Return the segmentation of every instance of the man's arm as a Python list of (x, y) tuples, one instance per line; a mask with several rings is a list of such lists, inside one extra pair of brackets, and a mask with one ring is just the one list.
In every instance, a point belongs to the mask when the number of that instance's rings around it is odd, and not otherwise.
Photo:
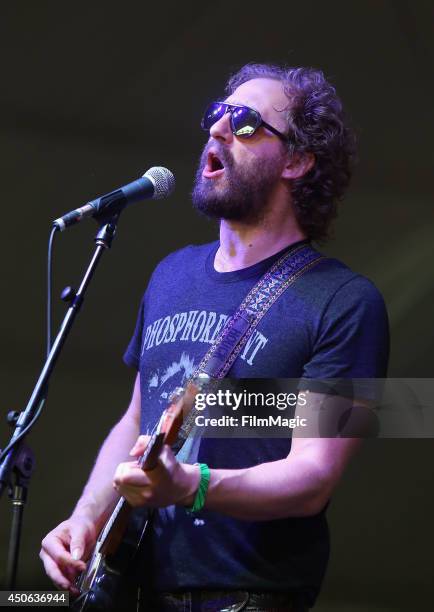
[[(269, 520), (295, 516), (308, 516), (316, 514), (326, 505), (348, 462), (361, 444), (361, 438), (345, 437), (320, 437), (319, 422), (327, 419), (329, 435), (337, 431), (337, 423), (350, 406), (353, 414), (360, 415), (360, 411), (368, 417), (371, 413), (369, 402), (313, 392), (306, 392), (306, 405), (297, 407), (296, 416), (306, 419), (308, 435), (318, 435), (306, 438), (303, 429), (294, 432), (290, 454), (284, 459), (262, 464), (243, 470), (213, 470), (206, 504), (207, 508), (229, 514), (239, 519), (252, 520)], [(351, 430), (361, 432), (361, 422)]]
[[(205, 508), (245, 520), (269, 520), (295, 516), (309, 516), (318, 513), (328, 501), (348, 462), (360, 444), (360, 438), (348, 438), (294, 437), (291, 450), (286, 458), (244, 469), (211, 469), (211, 477), (206, 499)], [(178, 463), (167, 446), (161, 457), (159, 466), (150, 472), (144, 473), (133, 463), (123, 463), (117, 469), (114, 482), (118, 490), (133, 505), (147, 504), (153, 506), (163, 506), (171, 504), (191, 506), (200, 478), (198, 466)], [(309, 393), (309, 405), (298, 410), (297, 414), (305, 417), (307, 409), (317, 419), (316, 407), (330, 399), (319, 393)], [(339, 413), (350, 405), (354, 406), (353, 401), (335, 397)], [(146, 442), (139, 440), (134, 453), (140, 456)], [(368, 404), (357, 400), (358, 405), (368, 410)]]
[(74, 590), (72, 585), (77, 574), (84, 569), (85, 565), (80, 559), (86, 558), (94, 546), (97, 536), (119, 497), (113, 487), (113, 475), (118, 464), (126, 458), (139, 433), (140, 415), (140, 378), (137, 374), (129, 407), (123, 416), (110, 432), (103, 444), (84, 490), (70, 518), (60, 524), (43, 539), (40, 554), (47, 574), (60, 588)]
[(221, 512), (242, 520), (258, 521), (315, 515), (325, 506), (350, 457), (358, 446), (359, 441), (354, 439), (301, 439), (294, 439), (293, 447), (287, 458), (277, 461), (262, 464), (242, 470), (211, 470), (211, 478), (205, 506), (208, 509)]
[(112, 429), (101, 447), (94, 466), (81, 496), (71, 516), (86, 515), (94, 522), (97, 529), (101, 529), (120, 496), (113, 490), (113, 475), (119, 463), (127, 457), (139, 434), (140, 422), (140, 378), (137, 374), (129, 407), (121, 419)]

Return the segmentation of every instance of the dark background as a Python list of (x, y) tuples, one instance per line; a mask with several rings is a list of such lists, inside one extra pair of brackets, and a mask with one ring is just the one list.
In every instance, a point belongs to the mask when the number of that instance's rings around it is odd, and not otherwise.
[[(52, 381), (46, 410), (29, 439), (38, 459), (32, 483), (23, 537), (19, 587), (50, 587), (37, 556), (42, 535), (67, 516), (80, 492), (101, 441), (127, 405), (134, 375), (120, 361), (134, 326), (138, 304), (151, 270), (165, 254), (186, 244), (214, 240), (217, 228), (191, 211), (189, 194), (197, 161), (206, 136), (198, 127), (205, 103), (221, 95), (227, 75), (249, 61), (267, 61), (321, 67), (336, 86), (360, 135), (360, 163), (336, 225), (336, 238), (323, 249), (372, 279), (385, 296), (391, 320), (392, 342), (390, 377), (432, 377), (434, 358), (432, 325), (433, 281), (432, 131), (430, 122), (433, 99), (432, 2), (388, 1), (231, 3), (216, 1), (209, 3), (102, 3), (31, 2), (3, 5), (0, 25), (1, 57), (0, 105), (2, 197), (2, 413), (25, 406), (43, 360), (46, 245), (51, 219), (139, 176), (152, 165), (165, 165), (176, 174), (177, 190), (169, 200), (140, 204), (124, 213), (113, 248), (104, 258)], [(433, 488), (433, 442), (429, 440), (381, 440), (368, 442), (348, 470), (329, 510), (333, 546), (330, 566), (318, 607), (318, 612), (427, 609), (432, 604)], [(56, 297), (65, 284), (77, 284), (93, 249), (94, 221), (88, 221), (59, 236), (55, 249), (55, 299), (57, 324), (64, 309)], [(1, 501), (0, 568), (5, 566), (10, 506), (5, 498)], [(2, 415), (0, 425), (0, 442), (4, 445), (8, 432)]]

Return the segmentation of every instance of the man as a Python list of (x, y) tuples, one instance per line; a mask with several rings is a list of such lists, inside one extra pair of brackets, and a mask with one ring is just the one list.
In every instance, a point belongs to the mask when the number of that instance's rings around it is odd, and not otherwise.
[[(265, 65), (247, 65), (228, 81), (226, 100), (212, 104), (204, 114), (203, 126), (210, 134), (201, 158), (193, 192), (194, 207), (220, 222), (220, 240), (210, 245), (188, 247), (167, 257), (155, 270), (143, 299), (134, 335), (125, 355), (125, 362), (138, 370), (130, 406), (104, 442), (91, 475), (72, 515), (44, 538), (40, 555), (49, 576), (60, 587), (73, 590), (72, 583), (120, 493), (134, 506), (148, 505), (159, 509), (149, 541), (136, 569), (139, 582), (153, 593), (150, 609), (305, 610), (315, 603), (327, 564), (328, 542), (325, 508), (348, 461), (359, 445), (355, 438), (296, 437), (289, 439), (228, 440), (202, 439), (196, 458), (210, 467), (210, 479), (203, 510), (195, 515), (185, 511), (194, 504), (203, 481), (200, 465), (178, 461), (166, 446), (157, 468), (144, 474), (134, 461), (123, 462), (128, 452), (139, 457), (146, 445), (146, 433), (154, 426), (171, 390), (187, 380), (229, 317), (234, 313), (245, 296), (282, 253), (307, 241), (324, 239), (350, 177), (354, 146), (337, 94), (320, 71), (305, 68), (287, 69)], [(382, 297), (371, 283), (336, 260), (325, 259), (303, 275), (273, 305), (258, 326), (228, 374), (234, 378), (301, 378), (300, 389), (309, 390), (309, 408), (320, 405), (327, 398), (315, 380), (385, 377), (388, 354), (388, 324)], [(368, 387), (355, 402), (362, 405), (374, 398)]]

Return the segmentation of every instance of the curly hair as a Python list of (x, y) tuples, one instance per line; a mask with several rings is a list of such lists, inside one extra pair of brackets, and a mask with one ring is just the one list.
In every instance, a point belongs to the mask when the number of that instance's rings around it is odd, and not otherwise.
[(269, 78), (281, 81), (289, 103), (286, 110), (289, 132), (291, 137), (288, 146), (290, 155), (312, 153), (315, 157), (315, 165), (303, 176), (291, 181), (291, 194), (296, 218), (301, 228), (311, 240), (322, 241), (328, 238), (331, 222), (337, 213), (337, 204), (342, 198), (350, 180), (356, 152), (354, 132), (347, 123), (341, 103), (335, 89), (326, 79), (322, 71), (305, 67), (282, 67), (270, 64), (247, 64), (229, 78), (225, 89), (228, 96), (243, 83), (255, 78)]

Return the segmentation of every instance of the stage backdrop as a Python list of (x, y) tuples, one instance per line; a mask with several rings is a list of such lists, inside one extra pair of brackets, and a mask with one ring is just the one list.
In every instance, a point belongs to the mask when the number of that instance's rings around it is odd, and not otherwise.
[[(200, 3), (10, 3), (3, 8), (0, 25), (1, 57), (1, 153), (2, 197), (1, 248), (3, 268), (1, 329), (3, 364), (0, 443), (7, 441), (6, 412), (24, 407), (43, 361), (46, 246), (51, 219), (139, 176), (154, 164), (172, 168), (177, 180), (176, 192), (169, 200), (139, 204), (123, 213), (113, 248), (105, 255), (52, 380), (47, 406), (29, 441), (38, 458), (25, 515), (19, 586), (49, 588), (38, 558), (39, 542), (45, 533), (68, 515), (84, 483), (100, 443), (127, 406), (134, 374), (120, 360), (133, 329), (140, 298), (154, 265), (169, 252), (187, 244), (214, 240), (217, 227), (192, 212), (189, 193), (200, 152), (207, 138), (198, 125), (204, 105), (221, 96), (227, 75), (248, 61), (265, 61), (321, 67), (339, 90), (360, 138), (360, 163), (336, 225), (335, 239), (323, 248), (374, 281), (385, 296), (391, 320), (392, 340), (391, 377), (432, 377), (434, 357), (432, 326), (434, 240), (434, 208), (432, 204), (432, 4), (427, 1), (283, 2), (268, 3), (224, 2)], [(424, 609), (432, 599), (433, 441), (371, 441), (351, 465), (329, 511), (333, 544), (331, 562), (317, 611), (392, 610)], [(57, 297), (64, 285), (76, 285), (92, 251), (96, 226), (89, 220), (59, 236), (55, 244), (54, 277), (55, 323), (60, 321), (65, 308)], [(5, 566), (10, 510), (7, 499), (1, 500), (0, 567)]]

